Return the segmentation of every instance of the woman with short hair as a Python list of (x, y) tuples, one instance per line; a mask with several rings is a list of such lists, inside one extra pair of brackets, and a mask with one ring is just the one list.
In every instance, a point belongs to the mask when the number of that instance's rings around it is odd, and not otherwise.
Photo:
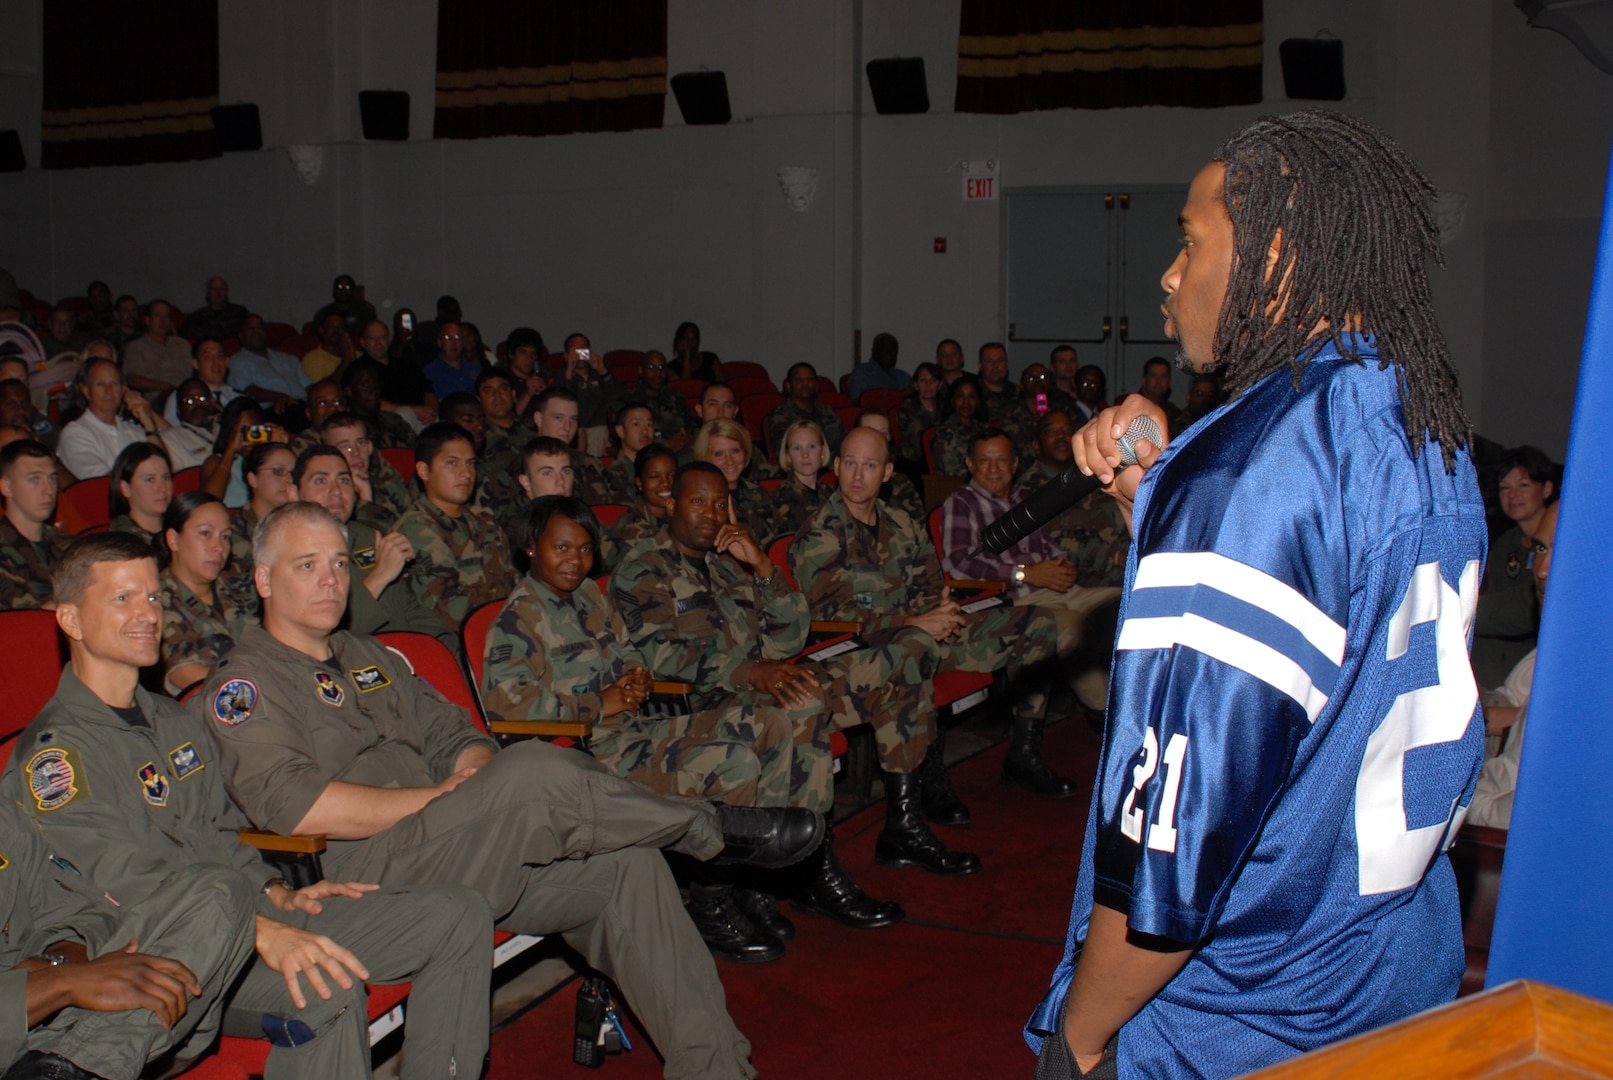
[(130, 533), (155, 546), (163, 529), (163, 517), (173, 497), (172, 465), (165, 450), (151, 443), (142, 442), (129, 445), (120, 452), (109, 475), (108, 500), (110, 530)]
[(228, 562), (230, 523), (228, 512), (216, 495), (198, 490), (184, 493), (171, 499), (164, 516), (162, 534), (167, 564), (160, 577), (163, 616), (160, 658), (166, 692), (178, 697), (188, 687), (206, 678), (231, 650), (243, 629), (259, 619), (259, 607), (255, 590), (249, 599), (231, 597), (218, 581)]

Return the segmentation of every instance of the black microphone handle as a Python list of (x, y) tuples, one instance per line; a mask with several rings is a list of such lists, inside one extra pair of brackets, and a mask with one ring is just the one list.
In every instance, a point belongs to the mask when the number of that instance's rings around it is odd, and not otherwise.
[(1011, 547), (1067, 509), (1103, 486), (1097, 477), (1084, 475), (1077, 466), (1072, 465), (1059, 476), (1043, 485), (1001, 517), (983, 529), (979, 545), (971, 555), (983, 550), (999, 554)]

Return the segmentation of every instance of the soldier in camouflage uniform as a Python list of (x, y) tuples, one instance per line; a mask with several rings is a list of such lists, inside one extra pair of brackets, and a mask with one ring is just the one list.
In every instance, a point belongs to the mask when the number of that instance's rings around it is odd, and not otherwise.
[[(257, 623), (261, 606), (255, 588), (249, 598), (227, 593), (217, 583), (229, 557), (230, 521), (222, 502), (210, 493), (195, 491), (179, 494), (171, 502), (164, 518), (165, 549), (171, 554), (168, 567), (160, 574), (162, 618), (161, 662), (165, 690), (176, 697), (189, 686), (207, 677), (232, 648), (246, 626)], [(174, 536), (172, 544), (165, 541), (170, 529)]]
[(434, 612), (438, 621), (437, 637), (458, 655), (462, 652), (459, 631), (466, 616), (481, 605), (508, 597), (515, 583), (507, 541), (492, 519), (472, 506), (476, 472), (471, 435), (457, 425), (441, 421), (424, 429), (416, 443), (416, 470), (424, 493), (396, 525), (415, 553), (401, 581), (416, 604)]
[(780, 462), (786, 472), (785, 480), (771, 494), (777, 505), (777, 536), (793, 536), (828, 498), (831, 489), (818, 478), (830, 461), (825, 435), (814, 421), (797, 420), (785, 429), (780, 446)]
[(627, 509), (606, 531), (604, 539), (604, 570), (613, 571), (627, 552), (640, 543), (653, 539), (665, 524), (670, 511), (672, 482), (678, 467), (677, 457), (670, 448), (657, 442), (639, 451), (634, 464), (634, 481), (636, 496), (628, 505)]
[(721, 418), (704, 422), (691, 445), (694, 460), (716, 465), (729, 483), (729, 500), (740, 524), (748, 528), (765, 550), (777, 538), (790, 534), (787, 506), (755, 478), (747, 474), (746, 463), (752, 459), (753, 445), (748, 431), (736, 420)]
[(259, 520), (277, 507), (296, 498), (294, 480), (295, 456), (286, 443), (254, 443), (243, 459), (242, 473), (251, 494), (248, 502), (236, 511), (230, 522), (230, 558), (216, 586), (225, 594), (227, 603), (235, 609), (247, 609), (256, 601), (257, 593), (253, 578), (252, 537)]
[(348, 410), (347, 394), (336, 380), (327, 378), (315, 382), (308, 387), (306, 409), (309, 422), (307, 428), (293, 436), (289, 443), (294, 455), (299, 454), (308, 447), (320, 443), (323, 424), (331, 417)]
[(4, 516), (0, 518), (0, 610), (36, 609), (54, 606), (51, 581), (52, 567), (73, 538), (49, 524), (54, 517), (58, 486), (54, 458), (42, 443), (25, 439), (8, 443), (0, 452), (0, 494), (5, 500)]
[(603, 479), (603, 462), (575, 446), (578, 424), (578, 402), (576, 393), (563, 386), (553, 386), (533, 399), (531, 417), (539, 435), (556, 438), (568, 448), (574, 477), (574, 494), (591, 505), (610, 501)]
[(815, 422), (826, 436), (831, 452), (836, 452), (845, 433), (845, 427), (835, 409), (818, 401), (818, 376), (812, 364), (798, 363), (789, 368), (784, 386), (786, 398), (765, 420), (768, 448), (776, 459), (783, 460), (783, 434), (791, 424), (803, 420)]
[(384, 370), (380, 362), (365, 354), (354, 362), (343, 376), (342, 385), (347, 397), (349, 411), (363, 420), (368, 428), (376, 446), (384, 448), (412, 448), (416, 430), (400, 415), (383, 407), (382, 383)]
[[(377, 453), (373, 429), (358, 415), (350, 413), (335, 413), (326, 418), (321, 427), (320, 444), (337, 448), (347, 460), (358, 504), (354, 514), (384, 530), (394, 527), (398, 519), (413, 505), (414, 499), (407, 482), (384, 456)], [(412, 431), (407, 446), (413, 447)]]
[(949, 393), (947, 418), (937, 427), (931, 447), (934, 463), (933, 472), (940, 475), (966, 479), (970, 476), (967, 461), (976, 435), (988, 426), (982, 419), (983, 392), (978, 380), (966, 373), (953, 383)]
[[(1088, 587), (1121, 587), (1131, 536), (1115, 500), (1095, 491), (1045, 526), (1075, 569), (1079, 583)], [(1046, 413), (1039, 421), (1035, 462), (1016, 480), (1011, 500), (1015, 505), (1064, 472), (1072, 462), (1071, 437), (1077, 425), (1062, 409)]]
[(1020, 394), (1013, 407), (993, 423), (1008, 435), (1015, 455), (1023, 472), (1035, 458), (1039, 422), (1042, 415), (1034, 409), (1037, 394), (1045, 395), (1052, 410), (1052, 395), (1056, 388), (1052, 382), (1051, 374), (1044, 365), (1037, 363), (1028, 366), (1021, 377)]
[[(721, 471), (701, 461), (679, 469), (667, 529), (629, 554), (611, 577), (612, 592), (632, 640), (658, 677), (693, 682), (695, 708), (714, 708), (733, 698), (744, 704), (786, 705), (795, 732), (797, 777), (792, 787), (800, 804), (829, 811), (833, 804), (829, 728), (871, 723), (881, 764), (889, 776), (912, 773), (924, 759), (934, 729), (933, 642), (919, 631), (895, 632), (878, 645), (818, 663), (794, 665), (783, 662), (805, 645), (810, 621), (805, 598), (790, 587), (751, 535), (736, 519)], [(813, 878), (799, 904), (853, 926), (883, 926), (901, 917), (900, 908), (874, 902), (850, 881), (826, 842)], [(967, 872), (964, 853), (946, 853), (959, 856), (950, 872)]]
[[(900, 510), (916, 521), (924, 521), (925, 515), (922, 499), (912, 480), (901, 472), (893, 470), (889, 478), (880, 487), (879, 498), (887, 505)], [(888, 414), (872, 407), (859, 414), (854, 427), (866, 428), (880, 432), (890, 444), (892, 433)], [(893, 443), (890, 448), (894, 459), (896, 449)]]
[(933, 362), (924, 362), (915, 369), (912, 385), (896, 413), (897, 458), (922, 472), (929, 472), (923, 450), (922, 436), (925, 430), (940, 424), (945, 417), (947, 386), (938, 367)]
[[(939, 670), (992, 672), (1005, 666), (1013, 693), (1014, 734), (1009, 754), (1033, 754), (1037, 760), (1059, 630), (1052, 614), (1040, 608), (1003, 605), (966, 615), (950, 597), (927, 529), (906, 515), (878, 502), (878, 486), (892, 469), (888, 441), (858, 429), (851, 433), (837, 463), (838, 492), (789, 546), (790, 563), (817, 619), (862, 621), (864, 638), (877, 643), (893, 633), (921, 632), (939, 653)], [(943, 783), (938, 754), (923, 775), (935, 790), (928, 801), (937, 818), (968, 820), (968, 815)], [(914, 784), (898, 784), (891, 794), (891, 815), (917, 815), (923, 793)], [(883, 840), (875, 855), (885, 861), (902, 861), (910, 856), (896, 843)]]
[(698, 426), (699, 420), (681, 393), (670, 385), (670, 371), (666, 357), (659, 351), (651, 350), (645, 353), (641, 363), (639, 383), (626, 391), (623, 401), (646, 405), (651, 411), (655, 441), (677, 448), (687, 440)]
[(981, 419), (995, 426), (1011, 412), (1020, 399), (1020, 388), (1009, 378), (1009, 362), (1006, 348), (999, 342), (988, 342), (981, 346), (978, 355), (978, 367), (981, 395)]

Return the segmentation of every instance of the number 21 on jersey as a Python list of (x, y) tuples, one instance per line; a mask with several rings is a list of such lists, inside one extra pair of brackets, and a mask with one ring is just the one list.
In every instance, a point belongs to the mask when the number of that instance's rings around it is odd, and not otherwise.
[(1133, 768), (1132, 785), (1123, 804), (1120, 824), (1122, 833), (1134, 842), (1143, 843), (1145, 810), (1135, 805), (1139, 792), (1152, 779), (1159, 768), (1164, 768), (1163, 784), (1156, 821), (1147, 827), (1147, 848), (1172, 854), (1176, 851), (1177, 831), (1174, 824), (1176, 808), (1189, 741), (1184, 733), (1173, 733), (1169, 740), (1162, 758), (1155, 730), (1146, 728), (1143, 749), (1144, 760)]

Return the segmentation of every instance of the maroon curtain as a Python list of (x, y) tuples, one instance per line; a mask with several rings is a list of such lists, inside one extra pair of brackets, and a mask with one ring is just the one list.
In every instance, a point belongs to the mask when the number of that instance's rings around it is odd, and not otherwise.
[(1204, 108), (1257, 103), (1262, 100), (1263, 0), (962, 0), (955, 110), (1002, 114), (1058, 108), (1109, 108), (1156, 105)]
[(218, 103), (218, 17), (216, 0), (49, 0), (44, 4), (43, 59), (42, 168), (67, 168), (192, 160), (219, 156), (210, 110)]
[(516, 135), (537, 136), (577, 132), (616, 131), (661, 127), (666, 89), (667, 0), (439, 0), (435, 138), (479, 138)]

